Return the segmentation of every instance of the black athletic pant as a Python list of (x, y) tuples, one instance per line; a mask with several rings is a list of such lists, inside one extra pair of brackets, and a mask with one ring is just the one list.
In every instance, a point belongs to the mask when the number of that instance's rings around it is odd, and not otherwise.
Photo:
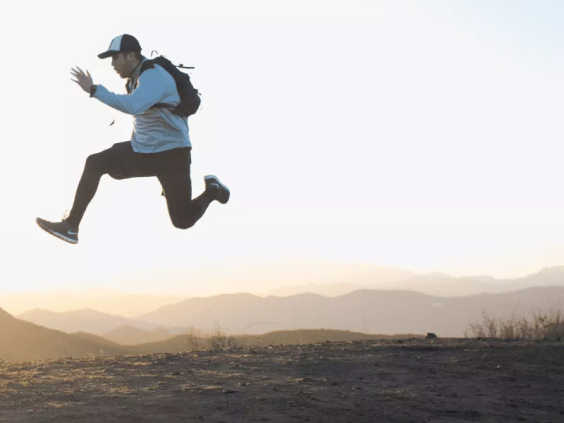
[(214, 193), (207, 191), (195, 199), (191, 199), (190, 162), (190, 148), (178, 148), (156, 153), (138, 153), (134, 152), (129, 141), (114, 144), (111, 148), (89, 156), (86, 161), (83, 173), (76, 192), (73, 206), (67, 221), (78, 228), (85, 211), (96, 192), (100, 179), (105, 173), (116, 179), (155, 176), (159, 179), (165, 193), (170, 217), (174, 226), (183, 229), (189, 228), (198, 221), (214, 198)]

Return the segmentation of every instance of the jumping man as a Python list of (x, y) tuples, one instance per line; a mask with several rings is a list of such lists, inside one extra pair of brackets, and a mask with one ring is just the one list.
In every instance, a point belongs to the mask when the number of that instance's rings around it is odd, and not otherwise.
[[(39, 226), (50, 234), (73, 244), (77, 244), (79, 226), (88, 205), (94, 196), (102, 175), (107, 174), (116, 179), (137, 177), (156, 176), (162, 185), (172, 223), (175, 227), (185, 229), (195, 224), (202, 216), (211, 202), (215, 200), (226, 204), (230, 195), (229, 189), (211, 174), (204, 177), (206, 189), (198, 198), (192, 199), (190, 174), (191, 148), (187, 118), (171, 112), (173, 106), (180, 104), (180, 98), (174, 78), (161, 65), (151, 62), (145, 63), (148, 59), (141, 55), (141, 47), (136, 38), (126, 33), (113, 39), (108, 50), (97, 56), (102, 59), (111, 57), (112, 66), (121, 78), (127, 79), (127, 94), (122, 95), (111, 92), (102, 85), (95, 85), (89, 72), (76, 67), (72, 69), (73, 81), (93, 97), (113, 108), (134, 116), (134, 128), (131, 140), (114, 144), (111, 148), (88, 156), (76, 193), (70, 214), (60, 222), (50, 222), (40, 218), (35, 219)], [(172, 107), (156, 107), (164, 104)]]

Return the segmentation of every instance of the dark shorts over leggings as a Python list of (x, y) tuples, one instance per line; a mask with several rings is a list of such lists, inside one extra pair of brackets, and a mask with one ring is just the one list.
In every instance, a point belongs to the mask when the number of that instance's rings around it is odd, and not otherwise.
[[(156, 153), (137, 153), (133, 151), (131, 143), (127, 141), (114, 144), (111, 148), (89, 156), (86, 161), (84, 172), (75, 199), (75, 203), (70, 215), (78, 224), (96, 189), (100, 177), (106, 173), (116, 179), (156, 176), (159, 180), (165, 193), (169, 214), (174, 226), (181, 228), (187, 228), (191, 226), (202, 216), (209, 202), (200, 197), (194, 200), (191, 199), (191, 191), (190, 168), (191, 161), (190, 148), (178, 148)], [(81, 184), (85, 187), (84, 191), (86, 195), (81, 198)], [(94, 184), (94, 192), (86, 194), (92, 188), (85, 188)]]
[[(165, 184), (170, 178), (182, 178), (186, 186), (187, 190), (182, 190), (185, 192), (190, 189), (190, 172), (191, 156), (189, 147), (182, 148), (178, 148), (156, 153), (138, 153), (134, 152), (130, 141), (115, 144), (110, 148), (94, 155), (101, 159), (101, 163), (104, 163), (108, 174), (115, 179), (123, 179), (135, 177), (157, 176), (166, 190)], [(179, 182), (175, 179), (175, 185)]]

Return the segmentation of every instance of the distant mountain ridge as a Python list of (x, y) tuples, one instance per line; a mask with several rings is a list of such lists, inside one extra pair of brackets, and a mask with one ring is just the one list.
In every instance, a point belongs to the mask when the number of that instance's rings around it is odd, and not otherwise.
[[(103, 336), (123, 344), (158, 341), (166, 338), (166, 333), (173, 335), (190, 332), (190, 328), (207, 332), (221, 330), (231, 334), (257, 334), (280, 330), (312, 328), (326, 328), (385, 334), (433, 331), (441, 331), (443, 336), (462, 336), (470, 323), (480, 320), (484, 311), (492, 314), (523, 315), (534, 309), (560, 308), (561, 291), (564, 287), (564, 265), (545, 269), (518, 279), (497, 280), (486, 276), (456, 278), (438, 273), (418, 276), (396, 284), (407, 288), (379, 290), (367, 288), (332, 297), (326, 297), (313, 293), (304, 293), (283, 297), (273, 296), (263, 297), (247, 293), (217, 295), (212, 297), (195, 297), (164, 306), (133, 319), (101, 313), (90, 309), (59, 313), (42, 310), (32, 310), (17, 317), (51, 328), (61, 330), (69, 333), (83, 331)], [(428, 286), (427, 290), (445, 292), (452, 289), (460, 292), (460, 284), (468, 284), (469, 296), (449, 296), (421, 293), (416, 287)], [(555, 286), (556, 291), (539, 299), (535, 293), (548, 293), (551, 288), (533, 288), (542, 284)], [(524, 288), (509, 291), (511, 287)]]
[(2, 292), (1, 299), (6, 310), (14, 316), (33, 309), (44, 309), (54, 311), (68, 311), (69, 304), (75, 310), (93, 309), (99, 312), (110, 314), (117, 314), (128, 318), (152, 311), (161, 306), (182, 300), (186, 296), (166, 295), (158, 293), (152, 294), (125, 292), (118, 289), (102, 288), (58, 289), (42, 291), (12, 291)]
[(17, 318), (68, 333), (78, 332), (82, 331), (98, 335), (103, 335), (116, 329), (123, 326), (132, 326), (140, 329), (151, 330), (155, 329), (156, 325), (135, 319), (131, 319), (120, 316), (104, 313), (90, 309), (84, 309), (65, 312), (53, 312), (48, 310), (38, 309), (33, 309), (17, 316)]
[[(331, 277), (327, 276), (317, 282), (310, 282), (299, 285), (289, 286), (269, 290), (265, 296), (288, 296), (305, 293), (314, 293), (326, 296), (339, 296), (360, 289), (377, 289), (388, 288), (392, 289), (397, 288), (395, 285), (400, 282), (416, 276), (415, 273), (401, 269), (366, 265), (360, 265), (356, 266), (348, 266), (344, 268), (337, 267), (326, 269), (331, 271)], [(324, 279), (324, 283), (320, 282)], [(308, 279), (306, 276), (304, 280)]]
[(501, 293), (534, 287), (551, 286), (564, 286), (564, 266), (555, 266), (542, 269), (538, 272), (534, 273), (518, 278), (497, 279), (486, 275), (457, 277), (450, 276), (445, 274), (435, 273), (424, 275), (418, 275), (395, 284), (397, 288), (423, 292), (430, 295), (443, 296), (465, 296), (486, 293)]
[(373, 279), (365, 275), (359, 280), (355, 277), (343, 278), (341, 282), (326, 284), (316, 284), (312, 283), (292, 286), (269, 291), (270, 295), (288, 296), (303, 293), (313, 293), (328, 296), (337, 296), (362, 289), (406, 290), (419, 292), (435, 296), (465, 296), (486, 293), (499, 293), (540, 286), (564, 286), (564, 266), (552, 266), (522, 277), (499, 279), (486, 275), (479, 275), (455, 277), (444, 273), (436, 272), (424, 274), (397, 271), (384, 273), (376, 272)]
[(187, 326), (209, 331), (219, 328), (228, 334), (257, 334), (280, 330), (324, 328), (382, 334), (438, 332), (443, 336), (463, 336), (470, 323), (480, 321), (484, 311), (493, 316), (527, 316), (530, 312), (551, 309), (564, 310), (564, 287), (539, 287), (498, 294), (484, 294), (461, 297), (438, 297), (411, 291), (375, 290), (361, 290), (337, 297), (325, 297), (314, 294), (304, 294), (287, 297), (260, 297), (250, 294), (235, 294), (204, 298), (194, 298), (160, 308), (154, 312), (143, 315), (142, 319), (166, 326), (171, 325)]

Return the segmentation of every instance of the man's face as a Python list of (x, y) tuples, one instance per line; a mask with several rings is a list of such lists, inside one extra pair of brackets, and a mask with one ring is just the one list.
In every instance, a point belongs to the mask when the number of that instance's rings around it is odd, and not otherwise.
[(137, 61), (134, 54), (128, 53), (119, 53), (112, 56), (112, 66), (116, 72), (120, 75), (121, 78), (128, 78), (137, 65)]

